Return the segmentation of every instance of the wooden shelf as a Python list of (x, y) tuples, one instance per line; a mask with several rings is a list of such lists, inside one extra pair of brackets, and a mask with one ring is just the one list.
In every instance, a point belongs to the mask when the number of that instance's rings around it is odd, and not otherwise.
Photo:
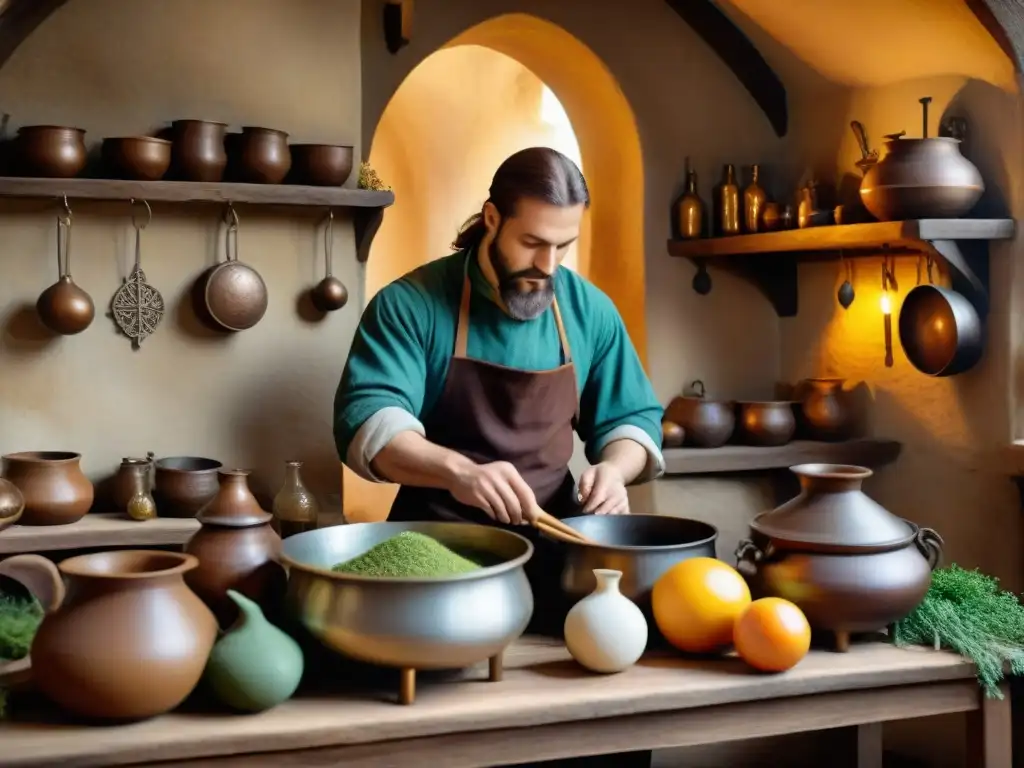
[(975, 305), (982, 317), (988, 312), (988, 241), (1010, 239), (1015, 236), (1015, 221), (1011, 219), (923, 219), (919, 220), (824, 226), (755, 234), (693, 240), (669, 240), (667, 249), (672, 256), (690, 258), (702, 272), (709, 262), (737, 269), (747, 275), (767, 296), (781, 317), (796, 316), (798, 308), (797, 264), (802, 261), (831, 257), (838, 258), (840, 250), (847, 257), (875, 255), (882, 251), (901, 253), (922, 253), (944, 262), (950, 270), (954, 289), (964, 293)]
[(692, 448), (665, 449), (666, 476), (696, 475), (786, 469), (800, 463), (838, 463), (872, 467), (880, 466), (894, 462), (900, 452), (901, 444), (893, 440), (863, 438), (840, 442), (826, 442), (799, 440), (777, 447), (761, 447), (730, 445), (712, 449)]
[(32, 526), (16, 525), (0, 533), (0, 555), (100, 547), (183, 545), (201, 526), (195, 518), (157, 518), (143, 522), (134, 521), (114, 513), (91, 513), (76, 523), (59, 526)]
[(307, 186), (163, 181), (147, 182), (104, 179), (59, 179), (0, 177), (0, 198), (38, 199), (69, 200), (115, 201), (144, 200), (151, 202), (217, 204), (233, 203), (278, 207), (352, 208), (358, 258), (361, 263), (367, 260), (371, 243), (383, 219), (383, 210), (394, 203), (394, 193), (336, 187), (315, 187)]

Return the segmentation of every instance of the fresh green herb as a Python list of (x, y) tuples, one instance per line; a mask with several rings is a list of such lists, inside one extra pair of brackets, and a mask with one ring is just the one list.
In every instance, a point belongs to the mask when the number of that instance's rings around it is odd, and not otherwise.
[(974, 570), (969, 571), (954, 565), (934, 571), (930, 588), (923, 602), (906, 618), (896, 623), (891, 634), (894, 643), (899, 646), (914, 644), (950, 649), (973, 661), (977, 667), (978, 680), (989, 698), (1003, 698), (998, 684), (1004, 679), (1004, 666), (1008, 665), (1013, 675), (1024, 675), (1024, 607), (1016, 595), (1000, 590), (998, 580)]
[(332, 571), (358, 575), (382, 577), (445, 577), (469, 572), (479, 569), (480, 565), (452, 551), (431, 537), (412, 531), (405, 531), (376, 545), (364, 554), (333, 566)]
[(21, 659), (28, 654), (34, 636), (42, 620), (44, 612), (37, 600), (33, 599), (8, 595), (0, 593), (0, 661)]

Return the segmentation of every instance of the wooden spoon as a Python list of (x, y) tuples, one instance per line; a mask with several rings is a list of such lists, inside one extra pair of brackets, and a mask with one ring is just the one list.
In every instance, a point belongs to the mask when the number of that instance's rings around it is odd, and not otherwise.
[(537, 529), (551, 537), (567, 543), (593, 545), (598, 543), (543, 510), (539, 510), (533, 522)]

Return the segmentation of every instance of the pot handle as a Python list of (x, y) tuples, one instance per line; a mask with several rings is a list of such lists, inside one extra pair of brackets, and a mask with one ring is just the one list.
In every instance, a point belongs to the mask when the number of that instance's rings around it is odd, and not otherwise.
[(740, 540), (734, 553), (736, 560), (737, 566), (745, 562), (756, 566), (769, 555), (770, 545), (763, 550), (750, 539)]
[(695, 393), (696, 397), (703, 399), (706, 394), (706, 390), (703, 381), (698, 379), (693, 381), (690, 386), (691, 386), (691, 390)]
[(927, 559), (932, 570), (938, 567), (942, 559), (944, 544), (942, 537), (934, 530), (930, 528), (923, 527), (919, 529), (915, 538), (915, 543), (918, 548)]

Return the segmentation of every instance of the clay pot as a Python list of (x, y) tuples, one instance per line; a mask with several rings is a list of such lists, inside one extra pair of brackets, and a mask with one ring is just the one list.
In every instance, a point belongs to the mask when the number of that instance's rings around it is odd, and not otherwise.
[(0, 477), (0, 531), (18, 522), (24, 512), (24, 497), (18, 488), (12, 483)]
[(80, 469), (80, 454), (72, 452), (22, 452), (3, 456), (4, 469), (3, 476), (18, 488), (24, 498), (24, 512), (20, 521), (24, 525), (62, 525), (74, 523), (83, 518), (90, 509), (94, 499), (94, 486)]
[(150, 452), (146, 458), (133, 458), (129, 457), (123, 458), (117, 473), (114, 477), (111, 484), (111, 500), (114, 507), (117, 511), (126, 512), (129, 501), (135, 492), (136, 488), (136, 472), (138, 467), (144, 467), (147, 475), (145, 489), (148, 493), (153, 491), (153, 478), (152, 474), (154, 461), (154, 454)]
[(172, 155), (172, 143), (168, 140), (146, 136), (109, 138), (104, 139), (102, 146), (102, 156), (105, 166), (113, 178), (130, 180), (155, 181), (162, 179), (169, 169)]
[(744, 402), (738, 403), (737, 435), (740, 441), (749, 445), (767, 447), (787, 444), (793, 437), (796, 427), (796, 422), (792, 403), (788, 401), (769, 401), (767, 402)]
[(262, 509), (247, 485), (248, 470), (222, 469), (219, 473), (219, 491), (197, 516), (203, 527), (186, 544), (185, 551), (199, 559), (200, 566), (186, 577), (187, 583), (214, 612), (223, 627), (229, 626), (237, 617), (237, 608), (227, 594), (228, 589), (234, 589), (271, 612), (279, 607), (286, 584), (285, 573), (277, 561), (281, 548), (281, 537), (271, 528), (272, 515)]
[(937, 533), (894, 516), (862, 492), (861, 483), (873, 473), (867, 468), (843, 465), (811, 464), (790, 468), (800, 478), (801, 494), (775, 510), (758, 515), (750, 526), (756, 540), (743, 540), (735, 552), (739, 567), (746, 571), (755, 597), (774, 596), (793, 601), (805, 613), (813, 629), (834, 633), (837, 651), (847, 650), (851, 633), (875, 632), (908, 615), (923, 599), (931, 583), (931, 572), (941, 560), (943, 542)]
[(851, 414), (842, 391), (844, 380), (840, 378), (813, 378), (805, 380), (809, 390), (802, 400), (800, 407), (801, 416), (809, 438), (819, 440), (836, 441), (845, 439), (849, 431)]
[(84, 140), (85, 131), (77, 128), (54, 126), (26, 126), (19, 129), (14, 152), (18, 172), (24, 176), (52, 178), (73, 178), (83, 170), (87, 161), (87, 151)]
[(74, 557), (58, 565), (68, 583), (68, 594), (60, 608), (44, 618), (32, 645), (33, 678), (40, 691), (59, 706), (82, 717), (115, 720), (135, 720), (159, 715), (179, 706), (199, 682), (217, 635), (217, 623), (208, 609), (185, 584), (183, 576), (199, 565), (194, 556), (160, 551), (122, 550)]
[(221, 462), (212, 459), (197, 457), (167, 457), (155, 461), (153, 494), (159, 515), (163, 517), (185, 518), (194, 517), (216, 494), (219, 487), (217, 473), (222, 466)]
[(677, 425), (683, 429), (685, 445), (706, 448), (715, 448), (725, 444), (732, 436), (735, 426), (735, 416), (733, 404), (729, 402), (706, 399), (704, 383), (697, 379), (691, 386), (696, 391), (696, 396), (677, 396), (671, 401), (664, 414), (664, 420)]
[(245, 183), (278, 184), (284, 180), (292, 165), (291, 155), (287, 141), (288, 134), (282, 131), (267, 128), (253, 127), (244, 127), (242, 135), (237, 141), (237, 158), (231, 162), (233, 173), (237, 174), (238, 180)]
[[(33, 554), (24, 554), (10, 557), (0, 561), (0, 583), (6, 578), (18, 583), (27, 593), (35, 598), (47, 613), (54, 611), (59, 607), (65, 595), (65, 585), (56, 565), (44, 557)], [(27, 681), (30, 677), (31, 662), (29, 657), (6, 662), (0, 661), (0, 688), (8, 688)]]
[(294, 183), (298, 184), (318, 186), (342, 186), (351, 174), (353, 167), (353, 147), (340, 145), (306, 144), (292, 144), (290, 149), (293, 162), (292, 173)]
[(225, 146), (225, 137), (226, 125), (218, 122), (198, 120), (179, 120), (172, 123), (171, 129), (172, 139), (172, 167), (174, 177), (180, 180), (202, 182), (220, 182), (223, 178), (228, 158)]

